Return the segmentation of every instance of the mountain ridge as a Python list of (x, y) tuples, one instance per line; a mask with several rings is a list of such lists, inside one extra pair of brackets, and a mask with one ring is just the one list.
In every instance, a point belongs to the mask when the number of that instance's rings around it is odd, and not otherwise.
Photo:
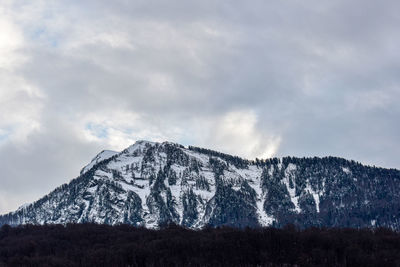
[(384, 226), (399, 230), (400, 192), (400, 171), (362, 165), (357, 162), (335, 157), (311, 158), (299, 158), (291, 157), (249, 160), (212, 150), (167, 142), (159, 143), (141, 140), (120, 152), (103, 150), (82, 170), (80, 176), (62, 185), (40, 199), (13, 212), (0, 216), (0, 224), (18, 225), (27, 223), (42, 224), (46, 223), (91, 222), (113, 224), (125, 223), (152, 228), (157, 228), (164, 223), (174, 223), (196, 229), (209, 225), (213, 226), (228, 225), (239, 227), (280, 226), (291, 223), (304, 227), (314, 226), (371, 227)]

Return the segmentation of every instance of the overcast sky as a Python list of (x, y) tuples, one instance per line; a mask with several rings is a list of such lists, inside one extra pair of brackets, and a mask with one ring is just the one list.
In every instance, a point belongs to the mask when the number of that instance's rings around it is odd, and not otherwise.
[(210, 148), (248, 158), (279, 156), (338, 156), (382, 167), (400, 168), (400, 1), (352, 0), (225, 1), (101, 0), (42, 0), (1, 0), (0, 5), (0, 213), (11, 211), (24, 203), (33, 201), (78, 175), (81, 168), (103, 149), (121, 150), (138, 140), (170, 141)]

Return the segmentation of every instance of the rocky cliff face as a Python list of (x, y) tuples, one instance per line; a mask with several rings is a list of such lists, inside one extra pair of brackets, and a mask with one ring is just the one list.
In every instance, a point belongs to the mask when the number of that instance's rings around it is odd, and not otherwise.
[(290, 157), (251, 161), (205, 149), (190, 147), (186, 148), (180, 145), (166, 142), (158, 143), (139, 141), (121, 152), (105, 151), (96, 156), (90, 164), (83, 168), (79, 177), (59, 187), (39, 200), (8, 214), (0, 216), (0, 224), (11, 224), (78, 223), (91, 222), (111, 224), (125, 223), (152, 228), (156, 228), (163, 224), (174, 223), (193, 228), (224, 225), (243, 227), (247, 226), (254, 227), (271, 225), (282, 226), (288, 223), (293, 223), (303, 227), (314, 226), (367, 227), (385, 226), (400, 230), (400, 171), (364, 166), (355, 162), (333, 157), (321, 158), (294, 158)]

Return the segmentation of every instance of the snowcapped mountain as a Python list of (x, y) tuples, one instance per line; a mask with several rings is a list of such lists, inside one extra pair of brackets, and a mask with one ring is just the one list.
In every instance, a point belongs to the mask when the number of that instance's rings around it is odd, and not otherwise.
[(113, 224), (125, 223), (152, 228), (171, 222), (193, 228), (224, 225), (243, 227), (247, 226), (254, 227), (271, 225), (282, 226), (288, 223), (293, 223), (302, 227), (313, 226), (368, 227), (385, 226), (400, 230), (400, 171), (396, 170), (364, 166), (356, 162), (334, 157), (318, 158), (296, 158), (290, 157), (251, 161), (210, 150), (194, 147), (187, 147), (169, 142), (159, 143), (144, 141), (139, 141), (121, 152), (103, 151), (81, 170), (80, 176), (68, 183), (61, 186), (32, 204), (25, 205), (14, 212), (0, 216), (0, 225), (5, 224), (15, 225), (28, 223), (39, 224), (49, 223), (90, 222)]

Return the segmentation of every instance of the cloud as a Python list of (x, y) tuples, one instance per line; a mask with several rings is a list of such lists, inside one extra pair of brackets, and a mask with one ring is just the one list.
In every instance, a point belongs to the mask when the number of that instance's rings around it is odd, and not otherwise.
[(280, 137), (265, 133), (257, 129), (257, 116), (255, 112), (251, 110), (236, 110), (216, 117), (206, 122), (199, 123), (200, 127), (202, 127), (204, 131), (195, 131), (200, 132), (198, 139), (204, 138), (201, 143), (201, 145), (211, 147), (215, 149), (250, 159), (259, 158), (268, 158), (274, 156), (279, 147), (280, 141)]
[(338, 1), (245, 2), (187, 1), (94, 1), (12, 1), (5, 0), (0, 5), (0, 105), (0, 196), (0, 212), (10, 211), (25, 202), (33, 201), (56, 186), (73, 178), (92, 157), (103, 149), (121, 150), (138, 139), (165, 140), (215, 149), (245, 157), (337, 155), (380, 166), (400, 168), (398, 138), (400, 134), (398, 123), (400, 94), (398, 16), (399, 2), (388, 0), (383, 4), (372, 0)]
[(39, 118), (43, 96), (38, 89), (33, 86), (22, 76), (18, 74), (18, 69), (27, 62), (27, 56), (20, 52), (24, 46), (25, 40), (22, 29), (13, 21), (12, 15), (8, 12), (4, 8), (0, 7), (0, 30), (2, 34), (0, 37), (0, 131), (2, 134), (2, 141), (9, 140), (15, 142), (19, 142), (26, 141), (27, 135), (32, 131), (40, 127), (40, 123)]

